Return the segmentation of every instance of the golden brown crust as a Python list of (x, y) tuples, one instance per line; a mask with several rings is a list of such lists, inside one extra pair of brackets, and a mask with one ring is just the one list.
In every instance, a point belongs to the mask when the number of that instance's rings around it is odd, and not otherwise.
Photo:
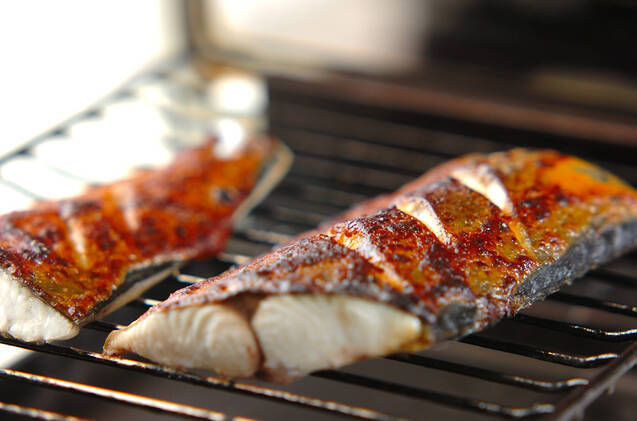
[(213, 297), (213, 301), (222, 301), (240, 293), (269, 294), (305, 292), (344, 293), (363, 296), (372, 293), (375, 297), (393, 292), (386, 284), (383, 273), (358, 254), (338, 244), (331, 238), (322, 233), (278, 249), (256, 259), (250, 264), (230, 271), (223, 275), (208, 281), (198, 283), (173, 293), (169, 299), (152, 308), (154, 312), (174, 305), (183, 306), (197, 305), (207, 303)]
[(200, 147), (180, 153), (171, 165), (163, 169), (142, 171), (130, 179), (110, 185), (92, 188), (79, 197), (53, 202), (44, 202), (29, 210), (0, 216), (0, 267), (16, 277), (39, 297), (78, 324), (111, 298), (129, 270), (155, 264), (216, 254), (230, 234), (232, 214), (254, 187), (263, 164), (274, 148), (273, 140), (264, 136), (252, 139), (238, 154), (226, 159), (219, 159), (214, 152), (215, 140), (210, 140)]
[[(477, 329), (519, 309), (526, 302), (512, 299), (517, 289), (540, 269), (557, 263), (576, 242), (625, 224), (637, 221), (637, 192), (617, 178), (587, 162), (552, 151), (533, 151), (518, 149), (490, 155), (473, 155), (448, 163), (416, 180), (393, 194), (360, 205), (321, 229), (322, 233), (314, 233), (258, 258), (250, 264), (177, 292), (149, 312), (166, 310), (170, 308), (220, 302), (242, 294), (264, 295), (292, 293), (348, 294), (388, 303), (412, 313), (434, 327), (437, 338), (450, 337)], [(405, 213), (393, 205), (413, 198), (434, 213), (420, 215)], [(606, 258), (636, 244), (636, 238), (604, 250)], [(563, 282), (578, 271), (571, 270), (557, 281)], [(602, 257), (591, 263), (581, 262), (590, 265), (603, 261)], [(444, 232), (435, 233), (436, 226), (441, 226)]]

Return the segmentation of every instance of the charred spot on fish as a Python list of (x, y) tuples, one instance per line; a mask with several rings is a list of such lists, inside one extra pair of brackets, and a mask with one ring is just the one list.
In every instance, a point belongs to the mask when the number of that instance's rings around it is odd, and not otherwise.
[(475, 322), (477, 318), (477, 308), (475, 304), (459, 303), (450, 303), (441, 309), (437, 317), (436, 326), (441, 332), (443, 338), (460, 334), (470, 328)]
[(536, 211), (534, 215), (536, 220), (536, 221), (541, 222), (545, 221), (548, 217), (549, 218), (551, 213), (550, 210), (546, 209), (543, 209)]
[(412, 259), (408, 256), (396, 253), (393, 253), (391, 257), (392, 260), (396, 262), (401, 262), (405, 263), (410, 261)]
[(117, 245), (117, 242), (111, 238), (111, 236), (107, 234), (99, 235), (97, 243), (99, 248), (104, 251), (107, 251), (113, 248)]
[(49, 254), (50, 249), (45, 245), (39, 241), (33, 239), (30, 243), (30, 250), (31, 250), (38, 255), (43, 256), (43, 257)]
[(436, 270), (444, 270), (450, 267), (450, 257), (444, 248), (438, 243), (432, 243), (430, 250), (431, 252), (429, 256), (421, 261), (419, 265), (423, 269), (428, 266)]
[(64, 233), (60, 230), (54, 227), (46, 227), (37, 233), (38, 237), (41, 237), (43, 241), (49, 244), (53, 244), (64, 239)]
[(157, 235), (161, 233), (161, 230), (157, 227), (156, 220), (152, 217), (147, 217), (143, 219), (143, 222), (141, 226), (141, 232), (145, 235), (152, 236)]
[(25, 259), (39, 264), (49, 255), (50, 249), (44, 244), (36, 239), (32, 239), (27, 242), (23, 248), (19, 250), (20, 256)]
[(229, 190), (229, 189), (221, 187), (215, 187), (211, 192), (211, 196), (214, 202), (219, 203), (223, 205), (229, 205), (233, 203), (236, 199), (238, 195), (238, 192)]
[(536, 197), (528, 198), (520, 202), (520, 216), (527, 220), (534, 220), (538, 222), (543, 222), (551, 215), (550, 205), (551, 201), (545, 196), (538, 196)]
[(561, 207), (565, 207), (571, 204), (572, 200), (567, 196), (563, 194), (557, 194), (555, 197), (555, 202)]
[(528, 273), (536, 268), (538, 264), (536, 260), (528, 256), (524, 255), (519, 255), (516, 259), (514, 265), (523, 273)]
[(536, 207), (538, 206), (538, 202), (537, 199), (526, 199), (522, 201), (521, 201), (519, 205), (520, 207), (525, 208), (529, 208)]
[(513, 276), (508, 275), (504, 276), (504, 277), (502, 281), (501, 290), (503, 295), (507, 297), (514, 291), (517, 286), (518, 282), (517, 281)]
[(180, 225), (178, 225), (175, 229), (175, 231), (176, 235), (180, 238), (187, 238), (188, 236), (188, 230), (184, 227)]
[(272, 269), (266, 268), (261, 268), (257, 270), (256, 273), (259, 277), (268, 277), (274, 274), (274, 272)]

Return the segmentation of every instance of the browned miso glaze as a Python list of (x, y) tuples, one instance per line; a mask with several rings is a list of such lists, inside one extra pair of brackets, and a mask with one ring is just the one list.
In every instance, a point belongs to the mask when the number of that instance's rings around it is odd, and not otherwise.
[(255, 137), (233, 156), (223, 160), (214, 154), (216, 140), (210, 140), (200, 147), (179, 153), (173, 163), (161, 169), (140, 171), (129, 179), (109, 185), (91, 188), (80, 196), (59, 201), (38, 203), (33, 209), (0, 216), (0, 267), (17, 278), (43, 300), (76, 323), (90, 315), (113, 295), (130, 270), (167, 262), (218, 254), (231, 231), (231, 216), (255, 186), (262, 166), (274, 147), (274, 141), (267, 137)]
[[(319, 229), (244, 266), (179, 291), (147, 313), (208, 303), (217, 303), (245, 294), (261, 296), (289, 293), (346, 294), (387, 303), (416, 315), (432, 328), (423, 344), (479, 329), (552, 291), (526, 298), (515, 297), (518, 289), (543, 267), (557, 267), (578, 242), (588, 239), (594, 244), (597, 236), (637, 222), (637, 192), (616, 177), (585, 161), (553, 151), (515, 150), (488, 155), (470, 155), (443, 165), (392, 194), (362, 204)], [(632, 237), (579, 264), (588, 267), (571, 270), (554, 282), (558, 286), (585, 270), (636, 244)], [(425, 205), (432, 218), (401, 210), (401, 204), (412, 200)], [(488, 180), (480, 185), (475, 179)]]

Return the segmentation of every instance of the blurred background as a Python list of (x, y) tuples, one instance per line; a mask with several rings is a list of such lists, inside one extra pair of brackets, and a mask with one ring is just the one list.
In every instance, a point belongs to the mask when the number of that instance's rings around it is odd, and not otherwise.
[[(119, 180), (139, 168), (154, 168), (170, 162), (176, 152), (211, 136), (226, 138), (267, 131), (283, 139), (297, 154), (290, 175), (234, 236), (221, 258), (187, 265), (185, 272), (208, 277), (269, 249), (272, 245), (313, 227), (361, 200), (392, 191), (435, 165), (467, 152), (491, 152), (518, 146), (556, 148), (594, 161), (636, 185), (637, 175), (637, 5), (631, 1), (561, 0), (347, 0), (237, 0), (39, 1), (0, 3), (0, 212), (28, 208), (34, 201), (72, 196), (91, 185)], [(1, 345), (0, 366), (208, 408), (229, 414), (268, 419), (344, 419), (352, 416), (375, 419), (459, 419), (526, 418), (568, 407), (572, 418), (591, 402), (582, 399), (582, 390), (606, 391), (602, 379), (627, 370), (637, 361), (634, 342), (637, 258), (629, 255), (567, 290), (566, 294), (531, 308), (523, 319), (506, 321), (482, 337), (420, 353), (420, 361), (373, 360), (336, 372), (321, 373), (275, 391), (170, 380), (83, 361), (69, 347), (99, 352), (105, 333), (91, 328), (57, 348)], [(90, 418), (155, 419), (173, 416), (16, 381), (0, 380), (1, 401)], [(622, 376), (612, 396), (604, 396), (588, 407), (584, 420), (634, 419), (636, 379), (630, 374)], [(180, 284), (172, 278), (149, 292), (147, 298), (163, 299)], [(108, 320), (127, 324), (143, 311), (133, 305), (117, 312)], [(602, 366), (602, 359), (622, 362), (624, 368)], [(289, 391), (300, 395), (277, 396), (279, 390)]]
[[(130, 4), (124, 1), (102, 2), (63, 1), (54, 5), (44, 1), (28, 1), (13, 5), (2, 5), (0, 26), (3, 58), (0, 110), (4, 116), (2, 146), (30, 139), (121, 86), (123, 82), (169, 58), (194, 50), (214, 62), (242, 64), (275, 73), (328, 78), (324, 72), (336, 71), (367, 78), (383, 78), (399, 84), (451, 92), (493, 101), (530, 102), (560, 110), (574, 107), (606, 119), (633, 122), (637, 103), (635, 38), (637, 10), (631, 2), (582, 0), (530, 1), (394, 0), (355, 0), (344, 3), (332, 0), (287, 1), (196, 1), (190, 2), (143, 0)], [(616, 126), (617, 132), (601, 134), (617, 141), (635, 140), (634, 133)], [(506, 119), (509, 115), (496, 115), (500, 109), (468, 110), (490, 119)], [(452, 112), (447, 104), (431, 104), (429, 112)], [(564, 127), (567, 123), (549, 128), (583, 135), (582, 130)], [(555, 122), (535, 122), (544, 128)], [(534, 122), (511, 121), (529, 126)]]

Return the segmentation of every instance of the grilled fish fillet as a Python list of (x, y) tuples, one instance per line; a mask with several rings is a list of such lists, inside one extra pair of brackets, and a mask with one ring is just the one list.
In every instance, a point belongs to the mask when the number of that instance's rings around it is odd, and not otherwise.
[(45, 341), (73, 337), (80, 326), (132, 299), (174, 269), (176, 263), (187, 259), (213, 255), (220, 251), (233, 226), (233, 222), (247, 211), (288, 168), (290, 155), (281, 143), (266, 136), (255, 136), (230, 149), (221, 141), (211, 140), (199, 147), (180, 152), (172, 164), (162, 169), (142, 171), (128, 180), (90, 189), (78, 197), (52, 202), (42, 202), (29, 210), (0, 215), (0, 332), (25, 341)]
[(230, 377), (257, 377), (285, 383), (314, 370), (339, 367), (355, 361), (396, 352), (424, 349), (434, 343), (475, 332), (540, 300), (590, 269), (637, 245), (637, 192), (623, 181), (590, 163), (552, 151), (515, 150), (487, 155), (470, 155), (440, 166), (394, 193), (362, 204), (331, 223), (243, 266), (176, 292), (125, 328), (110, 333), (105, 345), (106, 353), (119, 354), (130, 351), (166, 365), (184, 368), (207, 368)]

